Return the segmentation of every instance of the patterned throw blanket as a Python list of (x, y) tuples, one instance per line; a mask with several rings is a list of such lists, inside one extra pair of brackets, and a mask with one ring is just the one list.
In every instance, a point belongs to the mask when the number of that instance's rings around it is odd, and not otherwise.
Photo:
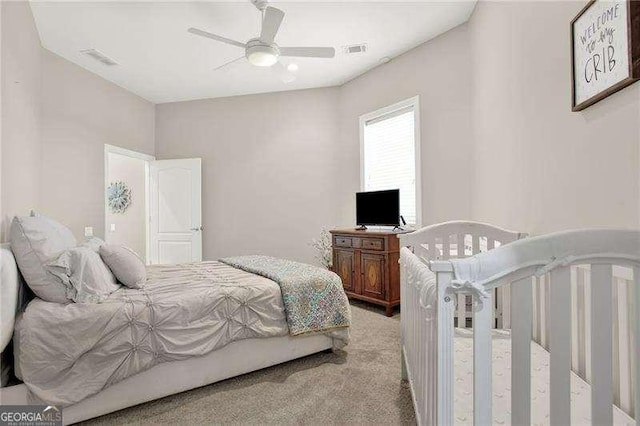
[(258, 255), (222, 258), (219, 261), (239, 269), (266, 277), (278, 283), (281, 289), (288, 324), (291, 335), (298, 335), (306, 333), (326, 331), (350, 326), (350, 307), (340, 279), (335, 273), (321, 268), (293, 261)]

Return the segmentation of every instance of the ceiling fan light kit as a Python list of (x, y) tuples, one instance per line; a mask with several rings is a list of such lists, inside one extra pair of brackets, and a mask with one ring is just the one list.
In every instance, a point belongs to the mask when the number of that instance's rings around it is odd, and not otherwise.
[(245, 52), (245, 56), (252, 65), (263, 67), (269, 67), (273, 65), (277, 62), (280, 55), (279, 49), (275, 44), (267, 45), (256, 39), (248, 41)]
[[(279, 47), (274, 41), (276, 35), (284, 18), (284, 12), (276, 8), (267, 5), (265, 0), (252, 0), (253, 4), (262, 12), (263, 16), (260, 37), (250, 39), (246, 44), (195, 28), (189, 28), (188, 32), (196, 35), (214, 40), (245, 49), (245, 57), (252, 65), (260, 67), (272, 67), (279, 74), (282, 81), (287, 83), (296, 79), (293, 72), (297, 71), (297, 65), (291, 64), (286, 68), (279, 60), (280, 56), (319, 58), (335, 58), (335, 51), (334, 47)], [(221, 68), (237, 60), (233, 60), (217, 68)]]

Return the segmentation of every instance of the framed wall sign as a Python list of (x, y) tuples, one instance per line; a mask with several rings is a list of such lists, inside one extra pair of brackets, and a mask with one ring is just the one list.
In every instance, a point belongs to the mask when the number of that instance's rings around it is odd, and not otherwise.
[(640, 0), (591, 0), (571, 22), (572, 74), (572, 111), (580, 111), (640, 79)]

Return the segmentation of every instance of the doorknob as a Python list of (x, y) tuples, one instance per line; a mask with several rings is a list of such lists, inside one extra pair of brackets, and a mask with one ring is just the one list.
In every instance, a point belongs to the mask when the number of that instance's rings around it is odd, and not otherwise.
[(200, 227), (197, 227), (189, 228), (193, 231), (201, 231), (203, 230), (203, 226), (198, 226)]

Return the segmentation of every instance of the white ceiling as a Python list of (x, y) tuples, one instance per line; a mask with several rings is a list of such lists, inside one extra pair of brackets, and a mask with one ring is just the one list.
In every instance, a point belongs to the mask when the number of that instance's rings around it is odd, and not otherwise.
[[(159, 103), (339, 85), (380, 64), (382, 57), (393, 58), (430, 39), (468, 20), (476, 1), (426, 2), (379, 2), (273, 1), (272, 5), (283, 10), (286, 15), (275, 41), (282, 46), (334, 46), (337, 52), (335, 59), (283, 58), (284, 63), (294, 62), (299, 65), (296, 81), (284, 84), (271, 70), (251, 66), (244, 59), (222, 70), (212, 71), (219, 65), (243, 55), (242, 49), (186, 33), (189, 27), (195, 27), (244, 42), (258, 35), (260, 27), (260, 12), (247, 0), (220, 2), (95, 2), (85, 1), (63, 2), (30, 2), (43, 47), (154, 103)], [(109, 67), (79, 52), (86, 49), (96, 49), (116, 61), (120, 65)], [(342, 50), (343, 45), (366, 43), (369, 50), (363, 54), (346, 55)]]

